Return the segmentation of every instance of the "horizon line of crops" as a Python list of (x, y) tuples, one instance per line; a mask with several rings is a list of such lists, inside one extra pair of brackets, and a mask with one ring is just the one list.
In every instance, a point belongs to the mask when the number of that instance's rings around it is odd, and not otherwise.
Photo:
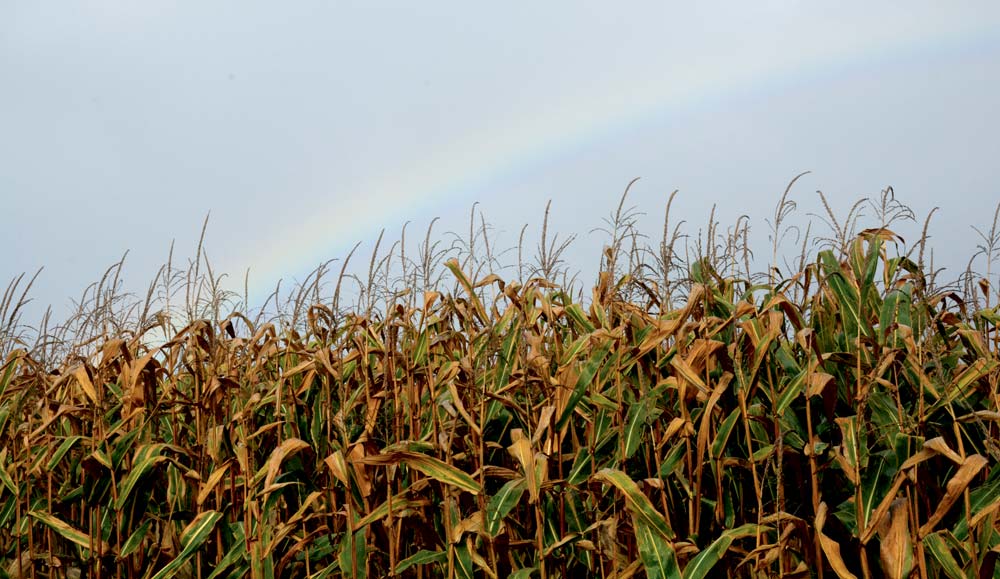
[[(610, 243), (588, 300), (573, 292), (560, 257), (566, 245), (543, 231), (534, 266), (518, 282), (506, 283), (490, 268), (497, 263), (483, 224), (452, 259), (427, 236), (416, 261), (401, 259), (403, 289), (389, 282), (389, 258), (373, 252), (366, 286), (354, 307), (338, 308), (343, 268), (331, 300), (319, 300), (323, 266), (294, 292), (289, 315), (271, 322), (230, 312), (213, 273), (200, 274), (201, 252), (185, 273), (187, 324), (176, 329), (167, 315), (151, 313), (156, 281), (140, 310), (122, 308), (115, 268), (76, 321), (77, 343), (25, 348), (8, 339), (0, 379), (0, 576), (156, 577), (562, 577), (851, 576), (991, 577), (1000, 551), (998, 294), (989, 280), (998, 223), (983, 236), (988, 273), (966, 280), (965, 294), (936, 286), (923, 258), (925, 236), (909, 251), (889, 226), (913, 215), (884, 192), (875, 226), (856, 233), (857, 219), (831, 220), (832, 238), (814, 254), (804, 241), (795, 267), (751, 276), (746, 223), (698, 238), (682, 260), (679, 229), (666, 226), (659, 248), (642, 247), (623, 202), (609, 222)], [(772, 266), (792, 208), (785, 192), (772, 219)], [(166, 335), (161, 345), (145, 339), (155, 326)]]
[[(506, 279), (526, 280), (538, 277), (555, 283), (581, 304), (589, 298), (590, 284), (581, 280), (581, 266), (566, 262), (566, 252), (578, 237), (549, 234), (550, 201), (545, 208), (539, 237), (531, 248), (527, 222), (520, 230), (515, 247), (501, 248), (495, 229), (473, 203), (466, 233), (448, 231), (443, 238), (434, 238), (435, 217), (414, 249), (407, 237), (408, 222), (403, 226), (399, 239), (388, 246), (383, 229), (375, 241), (366, 269), (350, 268), (362, 244), (358, 242), (344, 258), (324, 261), (289, 289), (281, 279), (262, 303), (252, 304), (249, 293), (249, 268), (244, 274), (242, 292), (235, 291), (226, 274), (215, 272), (204, 245), (209, 217), (203, 223), (194, 257), (178, 263), (172, 241), (167, 258), (141, 295), (126, 291), (123, 276), (128, 251), (72, 302), (74, 310), (58, 324), (50, 305), (34, 325), (23, 321), (33, 290), (44, 268), (40, 268), (29, 278), (25, 272), (12, 278), (0, 298), (0, 358), (16, 347), (27, 349), (37, 361), (50, 366), (69, 358), (94, 354), (94, 343), (123, 333), (154, 335), (160, 341), (191, 321), (201, 319), (219, 321), (228, 312), (243, 312), (257, 325), (268, 322), (304, 331), (310, 304), (323, 302), (337, 318), (352, 312), (379, 313), (392, 302), (403, 301), (412, 306), (422, 292), (446, 289), (453, 293), (460, 289), (442, 264), (453, 258), (475, 279), (494, 273)], [(755, 284), (770, 284), (804, 268), (812, 252), (829, 248), (841, 257), (866, 220), (872, 228), (905, 226), (918, 241), (899, 250), (923, 272), (927, 291), (953, 291), (967, 299), (973, 308), (990, 307), (990, 295), (982, 296), (977, 288), (980, 279), (990, 279), (1000, 255), (1000, 203), (987, 230), (971, 226), (979, 240), (967, 263), (956, 278), (939, 282), (943, 269), (935, 263), (933, 247), (928, 247), (928, 229), (937, 207), (928, 212), (920, 229), (914, 211), (897, 200), (891, 186), (874, 198), (861, 197), (839, 218), (822, 192), (817, 191), (823, 210), (822, 214), (809, 213), (806, 224), (789, 223), (799, 209), (790, 194), (794, 184), (809, 171), (797, 175), (788, 185), (770, 217), (765, 219), (768, 251), (755, 253), (750, 249), (750, 218), (742, 214), (731, 227), (722, 229), (713, 206), (706, 225), (693, 234), (684, 232), (687, 221), (671, 220), (671, 209), (678, 190), (670, 194), (665, 206), (662, 235), (655, 243), (637, 227), (644, 212), (625, 204), (636, 177), (628, 184), (615, 210), (590, 232), (608, 236), (597, 272), (611, 271), (616, 280), (628, 275), (627, 300), (655, 290), (659, 310), (664, 311), (682, 304), (691, 283), (691, 264), (706, 259), (719, 274)], [(815, 219), (827, 230), (825, 234), (812, 232)], [(341, 260), (339, 272), (331, 267)], [(985, 271), (976, 271), (980, 260)]]

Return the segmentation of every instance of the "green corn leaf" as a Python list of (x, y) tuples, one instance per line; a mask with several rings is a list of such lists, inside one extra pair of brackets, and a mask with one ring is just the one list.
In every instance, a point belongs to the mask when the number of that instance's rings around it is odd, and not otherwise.
[(0, 452), (0, 484), (10, 492), (14, 497), (18, 497), (18, 491), (7, 469), (8, 459), (7, 461), (8, 449), (4, 447)]
[(626, 421), (625, 438), (625, 458), (631, 458), (638, 449), (641, 443), (648, 414), (648, 407), (645, 401), (641, 400), (630, 405)]
[(474, 575), (473, 558), (470, 550), (466, 542), (451, 546), (454, 550), (454, 560), (455, 576), (464, 579), (474, 579)]
[(677, 443), (671, 450), (660, 465), (659, 476), (663, 478), (669, 477), (680, 463), (686, 453), (686, 446), (682, 443)]
[(580, 305), (574, 303), (565, 308), (565, 312), (573, 321), (577, 325), (580, 332), (588, 334), (594, 332), (596, 328), (589, 320), (586, 314), (580, 306)]
[(421, 550), (415, 554), (399, 562), (394, 570), (397, 575), (401, 574), (408, 569), (416, 565), (439, 564), (447, 562), (447, 552), (441, 551)]
[(420, 502), (411, 500), (407, 496), (407, 492), (405, 491), (392, 497), (391, 501), (387, 500), (381, 504), (355, 523), (355, 532), (376, 521), (383, 519), (389, 515), (390, 511), (390, 502), (393, 513), (415, 506)]
[(860, 469), (864, 462), (859, 453), (865, 453), (867, 450), (862, 448), (858, 430), (858, 418), (855, 414), (851, 416), (836, 418), (835, 420), (841, 430), (842, 436), (842, 454), (844, 464), (841, 465), (848, 477), (855, 485), (860, 484)]
[(9, 419), (10, 413), (11, 411), (9, 407), (11, 402), (4, 402), (0, 407), (0, 436), (5, 432), (7, 423)]
[(576, 339), (563, 349), (562, 355), (560, 357), (560, 364), (566, 364), (577, 358), (586, 348), (591, 341), (591, 334), (586, 334)]
[(980, 513), (989, 512), (997, 507), (997, 503), (1000, 503), (1000, 475), (1000, 469), (995, 468), (992, 476), (985, 484), (970, 492), (969, 499), (969, 518), (963, 517), (959, 520), (954, 530), (954, 534), (957, 539), (964, 541), (968, 535), (968, 525), (970, 519), (975, 520)]
[(639, 489), (635, 482), (622, 471), (606, 468), (593, 475), (593, 479), (609, 483), (616, 487), (625, 495), (626, 505), (630, 512), (653, 530), (663, 539), (672, 540), (675, 535), (668, 522), (655, 508), (646, 496)]
[(205, 542), (222, 516), (220, 512), (209, 510), (201, 513), (194, 518), (181, 533), (181, 540), (182, 550), (175, 559), (171, 561), (152, 577), (152, 579), (168, 579), (176, 575), (196, 553)]
[(364, 579), (366, 576), (366, 568), (367, 548), (365, 536), (365, 531), (361, 530), (351, 534), (345, 534), (341, 546), (340, 552), (338, 557), (339, 565), (345, 577), (355, 577), (358, 579)]
[(419, 366), (425, 364), (427, 360), (429, 341), (429, 330), (427, 329), (421, 331), (417, 340), (417, 344), (413, 356), (414, 363)]
[[(877, 235), (869, 236), (863, 234), (854, 240), (854, 246), (857, 252), (852, 252), (852, 257), (856, 256), (852, 264), (855, 268), (855, 276), (860, 282), (860, 286), (863, 296), (873, 288), (874, 280), (879, 262), (880, 252), (882, 241)], [(867, 253), (865, 250), (865, 241), (867, 241)]]
[(592, 457), (586, 448), (582, 447), (578, 451), (567, 478), (567, 484), (572, 485), (577, 485), (586, 480), (591, 475)]
[(892, 478), (895, 473), (888, 469), (888, 461), (882, 457), (875, 455), (870, 462), (876, 463), (863, 470), (862, 474), (861, 491), (862, 506), (861, 513), (865, 520), (859, 521), (859, 530), (866, 529), (873, 511), (881, 501), (891, 484)]
[[(72, 526), (61, 519), (50, 514), (40, 511), (34, 510), (29, 512), (29, 515), (50, 528), (63, 537), (77, 545), (85, 549), (89, 549), (96, 544), (97, 539)], [(106, 551), (111, 548), (105, 543), (102, 550)]]
[(888, 333), (893, 325), (912, 327), (911, 311), (912, 285), (908, 283), (902, 288), (890, 291), (886, 296), (883, 302), (879, 318), (879, 342), (890, 347), (903, 347), (902, 342), (899, 337), (899, 329), (892, 329), (891, 337)]
[(494, 392), (507, 385), (512, 370), (517, 357), (517, 348), (519, 344), (520, 325), (519, 321), (515, 321), (507, 331), (507, 335), (504, 340), (499, 355), (499, 363), (495, 371)]
[(681, 579), (682, 575), (676, 559), (676, 555), (673, 547), (670, 542), (666, 540), (633, 514), (633, 524), (640, 555), (648, 579)]
[(122, 546), (118, 555), (120, 559), (128, 556), (137, 550), (141, 545), (147, 534), (152, 522), (151, 520), (146, 520), (128, 538)]
[(67, 437), (59, 446), (48, 462), (48, 470), (51, 471), (55, 469), (69, 450), (84, 437), (77, 435)]
[(416, 452), (398, 450), (365, 457), (357, 461), (362, 464), (385, 465), (404, 464), (438, 481), (461, 489), (475, 495), (482, 491), (478, 482), (465, 472), (436, 458)]
[(136, 451), (132, 463), (132, 467), (125, 479), (114, 505), (115, 509), (120, 511), (125, 505), (141, 479), (152, 470), (154, 466), (168, 460), (167, 457), (161, 455), (162, 450), (168, 445), (160, 443), (161, 444), (148, 444), (140, 446)]
[(612, 341), (606, 340), (603, 344), (591, 353), (590, 357), (583, 367), (580, 373), (575, 386), (566, 406), (556, 424), (556, 430), (561, 430), (569, 420), (573, 413), (577, 405), (583, 397), (600, 368), (601, 364), (612, 347)]
[(735, 408), (719, 427), (716, 436), (712, 442), (711, 449), (713, 457), (721, 457), (726, 447), (729, 438), (740, 416), (740, 408)]
[(778, 397), (778, 401), (776, 409), (777, 415), (780, 417), (784, 416), (785, 411), (791, 404), (801, 393), (809, 372), (808, 368), (805, 368), (795, 376)]
[(728, 550), (734, 540), (745, 537), (754, 536), (761, 530), (767, 529), (754, 524), (746, 524), (740, 527), (723, 532), (710, 546), (699, 553), (688, 563), (684, 570), (683, 579), (702, 579), (709, 576), (712, 569), (722, 558)]
[[(230, 573), (225, 577), (228, 579), (244, 579), (252, 575), (251, 563), (244, 561), (242, 561), (237, 563)], [(318, 573), (311, 576), (310, 579), (323, 579), (329, 576), (329, 574), (323, 575), (322, 573)], [(329, 568), (330, 572), (339, 569), (339, 565), (335, 561)], [(221, 577), (221, 574), (216, 577)]]
[(972, 389), (969, 388), (971, 384), (992, 372), (997, 367), (998, 361), (984, 358), (979, 358), (972, 363), (960, 374), (956, 377), (948, 387), (946, 394), (943, 399), (936, 404), (935, 408), (963, 399), (972, 394)]
[(945, 539), (941, 534), (947, 531), (939, 531), (939, 532), (927, 535), (923, 539), (923, 543), (926, 550), (930, 552), (934, 560), (939, 564), (942, 571), (951, 579), (966, 579), (966, 575), (961, 566), (954, 557)]
[(487, 505), (487, 509), (485, 525), (485, 531), (489, 537), (494, 538), (498, 535), (502, 521), (518, 503), (526, 487), (526, 481), (522, 476), (508, 482), (492, 497)]
[(21, 357), (15, 351), (4, 364), (2, 377), (0, 377), (0, 400), (5, 395), (7, 387), (8, 387), (17, 368)]
[(402, 461), (407, 465), (440, 482), (457, 487), (475, 495), (481, 492), (481, 487), (473, 478), (463, 471), (440, 460), (423, 454), (403, 452)]
[(764, 460), (770, 456), (774, 452), (775, 448), (775, 444), (768, 444), (761, 447), (754, 451), (752, 457), (755, 462), (759, 462)]
[(826, 274), (826, 280), (835, 297), (844, 327), (844, 331), (849, 339), (857, 335), (859, 328), (863, 326), (860, 319), (860, 296), (857, 288), (850, 284), (844, 276), (839, 262), (830, 250), (826, 250), (819, 253), (821, 263)]
[[(336, 572), (340, 571), (340, 565), (337, 559), (330, 564), (312, 574), (308, 579), (326, 579), (333, 576)], [(338, 573), (336, 577), (345, 577), (350, 576), (343, 573)]]
[(247, 558), (246, 542), (241, 532), (233, 542), (231, 547), (224, 557), (215, 567), (212, 572), (206, 579), (216, 579), (223, 576), (224, 572), (234, 565), (238, 565), (235, 570), (227, 575), (227, 577), (242, 576), (237, 574), (241, 567), (236, 563), (245, 563)]

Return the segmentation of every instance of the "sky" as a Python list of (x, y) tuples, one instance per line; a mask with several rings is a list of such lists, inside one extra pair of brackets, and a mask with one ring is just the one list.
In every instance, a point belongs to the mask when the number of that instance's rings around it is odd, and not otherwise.
[(412, 236), (440, 216), (436, 231), (464, 230), (474, 202), (499, 234), (515, 241), (522, 225), (537, 233), (547, 201), (552, 200), (552, 230), (579, 235), (569, 256), (583, 269), (596, 264), (603, 239), (592, 231), (615, 208), (627, 182), (640, 177), (628, 197), (655, 236), (669, 192), (679, 190), (672, 212), (696, 233), (713, 208), (724, 226), (745, 213), (756, 237), (766, 240), (765, 221), (791, 177), (808, 170), (792, 192), (803, 222), (820, 209), (816, 190), (823, 190), (838, 211), (889, 186), (920, 218), (940, 206), (930, 229), (936, 260), (958, 274), (978, 242), (971, 226), (988, 227), (1000, 195), (1000, 4), (989, 2), (780, 2), (728, 3), (628, 2), (463, 3), (455, 2), (162, 2), (9, 0), (0, 4), (0, 261), (0, 280), (45, 267), (32, 292), (36, 305), (52, 304), (58, 314), (127, 249), (127, 288), (142, 292), (176, 239), (176, 256), (193, 256), (203, 219), (211, 213), (206, 243), (214, 268), (240, 281), (248, 268), (252, 296), (263, 299), (279, 279), (294, 280), (327, 259), (343, 257), (356, 242), (372, 242), (383, 227), (393, 239), (408, 220)]

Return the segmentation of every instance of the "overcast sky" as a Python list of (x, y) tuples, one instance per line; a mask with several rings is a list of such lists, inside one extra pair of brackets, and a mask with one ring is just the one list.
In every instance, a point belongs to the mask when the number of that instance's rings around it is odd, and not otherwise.
[(456, 3), (420, 2), (60, 2), (8, 0), (0, 4), (0, 271), (4, 279), (45, 265), (33, 296), (60, 309), (128, 249), (127, 275), (139, 289), (152, 277), (176, 237), (179, 255), (192, 255), (203, 216), (212, 211), (207, 243), (214, 265), (238, 278), (250, 267), (252, 292), (264, 296), (280, 277), (293, 278), (386, 228), (393, 237), (406, 220), (418, 231), (439, 215), (442, 230), (463, 228), (471, 205), (478, 201), (491, 223), (514, 239), (524, 222), (537, 229), (547, 200), (552, 199), (554, 228), (581, 236), (574, 258), (596, 261), (602, 239), (588, 233), (612, 209), (628, 181), (641, 176), (629, 200), (646, 214), (654, 236), (669, 192), (680, 189), (674, 213), (698, 229), (716, 203), (723, 225), (747, 213), (758, 236), (767, 236), (764, 221), (791, 177), (810, 169), (793, 192), (803, 216), (818, 209), (815, 191), (821, 188), (839, 207), (889, 186), (922, 217), (934, 206), (942, 207), (931, 230), (939, 262), (963, 267), (977, 241), (970, 225), (988, 226), (1000, 194), (1000, 4), (993, 2), (754, 2), (750, 3), (610, 2)]

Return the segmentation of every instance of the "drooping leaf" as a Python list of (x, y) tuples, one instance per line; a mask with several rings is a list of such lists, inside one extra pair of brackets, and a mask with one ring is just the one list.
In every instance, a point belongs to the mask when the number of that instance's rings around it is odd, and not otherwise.
[(56, 516), (40, 511), (34, 510), (29, 512), (29, 516), (33, 517), (50, 528), (63, 537), (77, 545), (86, 549), (93, 547), (98, 547), (105, 552), (109, 550), (110, 546), (97, 537), (93, 537), (74, 527)]
[(827, 515), (827, 506), (825, 502), (821, 502), (818, 509), (814, 522), (817, 535), (820, 541), (822, 551), (825, 556), (827, 561), (837, 575), (839, 579), (857, 579), (857, 576), (850, 571), (847, 567), (841, 553), (840, 544), (834, 541), (825, 534), (823, 532)]
[(896, 499), (889, 510), (879, 522), (880, 552), (880, 562), (884, 573), (891, 579), (905, 579), (910, 576), (914, 566), (914, 554), (905, 499)]
[(974, 454), (967, 456), (962, 465), (947, 483), (945, 496), (940, 500), (934, 512), (920, 528), (920, 535), (925, 536), (935, 529), (937, 524), (948, 512), (969, 485), (974, 477), (988, 464), (988, 460), (980, 455)]
[(630, 512), (661, 537), (666, 540), (672, 540), (675, 535), (666, 519), (653, 506), (646, 495), (642, 493), (634, 481), (623, 472), (618, 470), (606, 468), (593, 475), (594, 480), (610, 483), (622, 492), (626, 500), (626, 505)]
[(475, 495), (481, 492), (481, 487), (473, 478), (463, 471), (436, 458), (421, 453), (408, 451), (389, 451), (377, 455), (367, 456), (358, 460), (359, 464), (380, 465), (404, 464), (438, 481), (458, 488)]
[(281, 466), (289, 457), (305, 449), (310, 448), (309, 444), (302, 440), (297, 438), (290, 438), (285, 440), (276, 448), (272, 452), (268, 460), (263, 493), (267, 493), (271, 491), (275, 480), (280, 472)]

